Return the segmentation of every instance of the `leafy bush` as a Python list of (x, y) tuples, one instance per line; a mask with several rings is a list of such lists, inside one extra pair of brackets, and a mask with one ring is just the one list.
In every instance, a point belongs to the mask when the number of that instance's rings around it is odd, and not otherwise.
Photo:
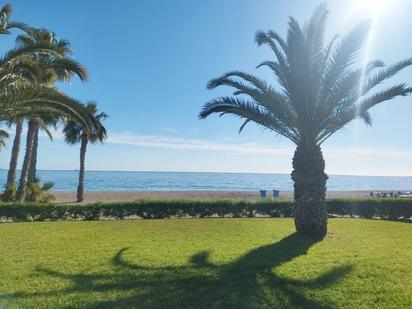
[[(222, 217), (256, 217), (260, 216), (271, 217), (293, 217), (293, 201), (289, 200), (261, 201), (256, 202), (242, 201), (199, 201), (177, 200), (140, 200), (135, 202), (117, 203), (97, 203), (85, 205), (65, 205), (30, 203), (0, 203), (0, 220), (23, 221), (68, 220), (98, 220), (106, 218), (115, 219), (123, 219), (129, 217), (137, 217), (145, 219), (156, 219), (180, 217), (211, 217), (215, 216)], [(392, 220), (410, 220), (412, 216), (412, 199), (335, 199), (326, 201), (329, 215), (368, 218), (378, 218)]]
[(6, 185), (4, 191), (1, 195), (0, 197), (1, 201), (6, 202), (15, 201), (16, 197), (17, 189), (15, 185), (9, 186)]
[(54, 195), (50, 193), (50, 191), (54, 185), (54, 183), (52, 182), (47, 182), (43, 184), (41, 184), (39, 179), (35, 177), (35, 180), (29, 183), (28, 184), (26, 190), (26, 201), (30, 202), (41, 203), (49, 203), (54, 201), (55, 200), (55, 196)]

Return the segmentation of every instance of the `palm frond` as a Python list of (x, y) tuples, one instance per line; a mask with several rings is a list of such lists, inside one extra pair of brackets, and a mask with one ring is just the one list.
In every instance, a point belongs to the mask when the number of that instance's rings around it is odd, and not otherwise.
[(323, 74), (321, 83), (322, 87), (322, 93), (321, 95), (322, 99), (328, 97), (329, 92), (340, 79), (343, 76), (348, 72), (354, 63), (361, 47), (370, 29), (370, 22), (364, 22), (355, 27), (348, 36), (346, 36), (338, 46), (333, 49), (328, 60), (325, 65), (325, 71)]
[(0, 13), (1, 29), (6, 30), (8, 26), (8, 21), (12, 12), (12, 8), (10, 4), (6, 4), (1, 8)]
[(32, 28), (26, 24), (21, 22), (10, 22), (10, 20), (7, 24), (7, 29), (18, 29), (23, 31), (27, 33), (27, 32), (31, 31)]
[(87, 111), (90, 118), (94, 126), (86, 127), (77, 121), (69, 119), (66, 120), (63, 132), (65, 136), (65, 141), (70, 144), (75, 144), (81, 141), (81, 140), (85, 135), (88, 141), (92, 143), (99, 142), (103, 142), (107, 137), (107, 131), (101, 122), (109, 116), (103, 112), (99, 112), (96, 102), (90, 100), (84, 107)]
[(0, 129), (0, 149), (2, 149), (6, 148), (6, 138), (7, 140), (10, 136), (8, 132), (4, 130)]
[(58, 57), (60, 58), (55, 58), (49, 59), (45, 62), (45, 66), (55, 72), (58, 79), (64, 81), (70, 81), (72, 75), (76, 75), (82, 82), (88, 79), (88, 73), (86, 69), (78, 62), (72, 59), (66, 57), (62, 58)]
[(258, 31), (255, 36), (255, 40), (259, 47), (260, 46), (264, 44), (269, 46), (275, 54), (279, 63), (286, 66), (287, 62), (284, 52), (279, 49), (275, 42), (275, 40), (273, 37), (274, 33), (271, 35), (262, 31)]
[(412, 88), (406, 86), (406, 84), (399, 84), (394, 86), (393, 86), (385, 90), (383, 90), (370, 96), (362, 99), (359, 104), (359, 110), (362, 111), (366, 111), (378, 104), (392, 99), (399, 96), (405, 96), (411, 93), (412, 92)]
[[(276, 117), (278, 122), (282, 123), (287, 126), (291, 127), (291, 129), (296, 131), (294, 120), (294, 115), (290, 115), (292, 111), (288, 107), (287, 98), (282, 94), (276, 91), (264, 81), (252, 75), (241, 72), (230, 72), (219, 78), (211, 80), (208, 84), (208, 88), (215, 88), (223, 85), (235, 88), (234, 95), (240, 95), (242, 94), (247, 95), (258, 105), (266, 109), (272, 113), (274, 117)], [(239, 77), (247, 82), (249, 85), (232, 79), (231, 77)]]
[[(263, 127), (274, 131), (294, 141), (297, 141), (295, 134), (288, 128), (284, 126), (277, 120), (275, 116), (266, 109), (251, 101), (244, 100), (239, 98), (221, 97), (222, 98), (215, 99), (205, 104), (199, 115), (199, 119), (204, 119), (215, 113), (222, 115), (227, 114), (232, 114), (244, 119), (252, 121)], [(244, 127), (245, 123), (242, 126)]]
[(391, 100), (396, 97), (401, 96), (405, 96), (412, 93), (412, 88), (408, 87), (404, 84), (399, 84), (382, 91), (363, 99), (361, 102), (356, 105), (354, 105), (342, 112), (337, 115), (334, 121), (330, 121), (318, 138), (319, 143), (323, 143), (329, 137), (342, 128), (354, 119), (359, 118), (363, 119), (366, 124), (369, 125), (372, 123), (371, 118), (368, 112), (370, 108), (380, 103)]
[(368, 79), (367, 80), (361, 88), (361, 95), (365, 94), (375, 87), (380, 84), (385, 80), (389, 79), (395, 75), (400, 71), (406, 67), (412, 65), (412, 58), (408, 58), (388, 67), (385, 68), (381, 70)]
[(0, 92), (0, 100), (1, 118), (9, 118), (27, 116), (38, 113), (49, 112), (53, 112), (59, 115), (69, 117), (75, 119), (81, 123), (86, 127), (92, 127), (93, 123), (89, 115), (81, 103), (74, 99), (66, 95), (54, 88), (41, 86), (23, 85), (25, 86), (11, 87), (6, 91)]
[(321, 69), (320, 63), (324, 60), (324, 37), (326, 26), (327, 19), (329, 14), (326, 3), (321, 3), (316, 9), (307, 25), (304, 30), (304, 32), (306, 35), (306, 44), (309, 50), (309, 54), (312, 59), (313, 69), (317, 70)]
[(272, 30), (270, 30), (267, 32), (267, 36), (270, 38), (271, 38), (277, 42), (281, 48), (284, 54), (287, 54), (288, 50), (287, 44), (284, 40), (279, 34)]
[[(285, 86), (284, 87), (288, 84), (287, 79), (288, 81), (288, 75), (290, 70), (287, 58), (286, 57), (286, 53), (289, 50), (285, 47), (286, 43), (278, 37), (278, 35), (273, 32), (269, 33), (266, 33), (262, 31), (258, 31), (255, 36), (256, 43), (260, 46), (264, 44), (269, 46), (275, 54), (277, 59), (277, 66), (281, 73), (278, 77), (281, 78), (282, 82)], [(279, 43), (282, 48), (282, 52), (276, 45), (275, 40)]]
[(17, 47), (5, 53), (0, 59), (0, 67), (23, 56), (30, 56), (34, 53), (39, 53), (50, 54), (54, 55), (59, 56), (61, 55), (61, 51), (59, 48), (51, 46), (47, 44), (41, 43), (32, 46), (22, 47)]
[(364, 67), (349, 72), (343, 77), (335, 83), (335, 85), (329, 92), (329, 96), (319, 103), (317, 109), (316, 121), (319, 125), (317, 126), (322, 129), (324, 122), (333, 121), (337, 113), (338, 113), (345, 108), (355, 103), (360, 96), (359, 89), (361, 82), (365, 76), (377, 68), (385, 66), (381, 60), (376, 60), (369, 63)]
[(51, 112), (36, 112), (38, 113), (34, 114), (30, 117), (31, 121), (34, 121), (36, 125), (40, 129), (46, 133), (50, 140), (54, 140), (53, 139), (52, 133), (49, 128), (50, 126), (54, 128), (55, 129), (57, 129), (58, 122), (60, 121), (61, 115)]
[(29, 57), (21, 57), (18, 61), (14, 61), (6, 63), (0, 70), (0, 78), (8, 76), (9, 77), (16, 77), (21, 78), (28, 82), (35, 83), (39, 82), (39, 77), (42, 73), (41, 69), (36, 61)]
[(66, 143), (71, 144), (75, 144), (81, 141), (81, 136), (83, 132), (83, 128), (78, 122), (71, 120), (67, 121), (66, 122), (63, 131)]
[(269, 86), (266, 82), (251, 74), (246, 73), (239, 71), (233, 71), (225, 74), (220, 77), (220, 78), (216, 79), (212, 79), (207, 85), (208, 89), (213, 89), (217, 87), (222, 85), (221, 81), (226, 79), (226, 80), (231, 77), (238, 77), (250, 83), (257, 88), (262, 91), (266, 91), (269, 87)]

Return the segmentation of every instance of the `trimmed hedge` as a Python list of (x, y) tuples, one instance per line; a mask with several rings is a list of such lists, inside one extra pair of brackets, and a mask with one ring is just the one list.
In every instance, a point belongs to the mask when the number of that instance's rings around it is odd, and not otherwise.
[[(145, 219), (156, 219), (180, 217), (257, 217), (261, 216), (272, 217), (293, 217), (293, 201), (289, 200), (259, 201), (255, 202), (243, 201), (199, 201), (177, 200), (140, 200), (135, 202), (119, 203), (98, 203), (82, 205), (41, 204), (27, 203), (22, 204), (14, 203), (0, 203), (0, 221), (34, 221), (57, 220), (86, 220), (119, 219), (138, 217)], [(392, 220), (410, 220), (412, 216), (412, 199), (333, 199), (327, 201), (328, 213), (332, 216), (345, 216), (367, 218), (378, 218)]]
[(335, 199), (327, 200), (327, 205), (328, 213), (340, 216), (346, 216), (366, 218), (368, 219), (373, 218), (378, 218), (390, 220), (410, 220), (412, 217), (412, 199), (408, 198), (384, 198), (382, 199), (376, 198), (370, 199)]

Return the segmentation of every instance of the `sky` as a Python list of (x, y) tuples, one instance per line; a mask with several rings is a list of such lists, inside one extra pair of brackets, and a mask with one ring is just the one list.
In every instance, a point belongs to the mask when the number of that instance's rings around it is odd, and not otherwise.
[[(256, 69), (256, 64), (274, 58), (269, 49), (255, 45), (254, 36), (257, 30), (273, 30), (285, 36), (288, 17), (292, 16), (302, 23), (308, 19), (319, 1), (311, 0), (180, 0), (56, 1), (47, 0), (23, 1), (11, 1), (13, 8), (13, 19), (54, 31), (59, 37), (71, 41), (75, 58), (89, 70), (90, 80), (84, 83), (74, 79), (70, 85), (58, 85), (63, 91), (82, 101), (95, 100), (110, 117), (104, 122), (110, 136), (105, 144), (89, 146), (85, 169), (94, 170), (182, 171), (290, 173), (294, 145), (286, 139), (250, 124), (238, 135), (241, 120), (228, 116), (199, 120), (197, 116), (203, 104), (218, 96), (231, 94), (230, 89), (207, 90), (206, 85), (209, 80), (228, 71), (239, 70), (253, 73), (275, 83), (275, 79), (266, 69)], [(412, 96), (395, 99), (372, 109), (373, 126), (369, 127), (356, 120), (323, 144), (327, 172), (331, 174), (412, 176)], [(357, 23), (365, 19), (374, 18), (374, 29), (360, 59), (380, 59), (389, 64), (412, 56), (412, 41), (410, 36), (412, 0), (333, 0), (328, 2), (331, 11), (327, 32), (328, 39), (337, 33), (343, 36)], [(64, 143), (61, 132), (56, 131), (52, 142), (42, 133), (39, 147), (38, 168), (60, 170), (79, 169), (79, 145), (71, 146)], [(402, 82), (412, 85), (412, 68), (407, 68), (386, 85)], [(0, 168), (8, 168), (12, 139), (9, 139), (8, 148), (0, 152)], [(1, 52), (13, 47), (14, 35), (2, 38)]]

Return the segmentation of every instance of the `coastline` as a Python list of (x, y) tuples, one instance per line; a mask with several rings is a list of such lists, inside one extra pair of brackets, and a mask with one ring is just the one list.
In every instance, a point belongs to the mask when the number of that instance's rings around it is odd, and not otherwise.
[[(192, 190), (190, 191), (85, 191), (85, 198), (83, 203), (104, 202), (126, 202), (141, 199), (163, 199), (206, 200), (247, 200), (249, 201), (260, 200), (259, 192), (255, 191), (207, 191), (203, 190), (199, 191)], [(356, 191), (327, 191), (327, 198), (367, 198), (371, 195), (369, 190), (360, 190)], [(53, 192), (56, 198), (56, 202), (61, 203), (75, 203), (76, 199), (76, 192), (72, 191), (63, 191), (61, 192)], [(293, 191), (281, 191), (279, 195), (276, 199), (293, 199)], [(271, 192), (268, 192), (268, 196), (267, 199), (271, 199)]]

